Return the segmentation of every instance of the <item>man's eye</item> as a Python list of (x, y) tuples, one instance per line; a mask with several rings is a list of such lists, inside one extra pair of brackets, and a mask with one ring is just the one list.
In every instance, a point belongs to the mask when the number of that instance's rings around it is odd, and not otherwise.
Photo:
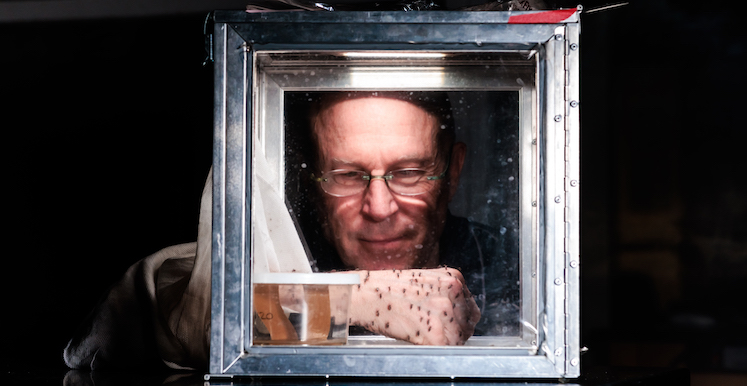
[(344, 184), (347, 183), (353, 183), (361, 181), (361, 172), (357, 171), (341, 171), (334, 174), (334, 179), (336, 183)]
[(345, 171), (347, 172), (342, 172), (337, 175), (343, 178), (357, 178), (360, 176), (360, 172), (352, 171)]
[(402, 169), (400, 170), (396, 170), (391, 172), (394, 178), (399, 179), (417, 179), (425, 175), (425, 171), (417, 169)]

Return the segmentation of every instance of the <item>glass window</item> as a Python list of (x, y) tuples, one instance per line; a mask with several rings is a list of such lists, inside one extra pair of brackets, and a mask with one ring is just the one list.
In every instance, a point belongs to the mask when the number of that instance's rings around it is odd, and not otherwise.
[[(534, 378), (578, 377), (580, 373), (579, 324), (579, 217), (578, 10), (530, 12), (274, 12), (257, 14), (228, 11), (215, 12), (215, 121), (210, 370), (211, 376), (360, 376)], [(428, 330), (436, 321), (455, 328)]]
[[(277, 191), (282, 191), (314, 270), (324, 272), (361, 268), (360, 258), (385, 260), (380, 267), (409, 265), (413, 268), (423, 268), (416, 261), (405, 262), (406, 254), (429, 251), (438, 256), (437, 265), (458, 268), (481, 313), (474, 337), (467, 342), (467, 346), (536, 346), (536, 315), (532, 292), (532, 224), (531, 197), (536, 188), (533, 140), (536, 129), (534, 96), (536, 67), (534, 51), (516, 53), (384, 52), (257, 52), (259, 87), (256, 103), (260, 109), (257, 141), (278, 179)], [(345, 101), (364, 101), (376, 98), (396, 101), (394, 106), (381, 107), (384, 116), (401, 101), (436, 117), (435, 137), (439, 131), (450, 131), (464, 148), (463, 166), (451, 164), (452, 146), (437, 145), (402, 163), (400, 158), (414, 154), (402, 149), (409, 137), (383, 145), (384, 128), (365, 137), (374, 141), (364, 145), (353, 137), (321, 135), (320, 111)], [(386, 219), (393, 228), (408, 226), (441, 236), (432, 237), (414, 232), (401, 236), (409, 240), (368, 255), (355, 243), (361, 232), (378, 233), (376, 220), (355, 218), (367, 215), (359, 212), (335, 215), (338, 205), (361, 205), (370, 184), (386, 183), (399, 210), (407, 213), (409, 203), (427, 201), (432, 191), (423, 193), (416, 189), (442, 189), (444, 175), (457, 166), (462, 169), (446, 212), (435, 214), (442, 204), (432, 205), (425, 211)], [(349, 344), (398, 344), (363, 326), (352, 326)], [(422, 188), (405, 186), (403, 175), (423, 172)], [(321, 161), (324, 152), (346, 146), (348, 153), (335, 153), (340, 159)], [(363, 120), (367, 112), (359, 106), (356, 115)], [(381, 232), (380, 238), (399, 236), (405, 231), (398, 234)], [(375, 177), (374, 168), (390, 179)], [(356, 123), (338, 122), (348, 128)], [(444, 223), (442, 229), (433, 223)]]

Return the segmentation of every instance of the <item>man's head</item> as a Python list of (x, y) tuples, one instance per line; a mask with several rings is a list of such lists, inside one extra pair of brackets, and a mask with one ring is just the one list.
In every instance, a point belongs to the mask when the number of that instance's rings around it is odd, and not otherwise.
[[(432, 267), (438, 264), (438, 243), (446, 217), (448, 203), (455, 194), (465, 155), (465, 145), (460, 143), (455, 144), (448, 109), (439, 113), (439, 103), (427, 94), (413, 93), (364, 93), (340, 94), (323, 99), (313, 117), (312, 122), (318, 157), (317, 168), (323, 178), (328, 178), (336, 170), (347, 170), (351, 178), (360, 179), (361, 175), (374, 177), (364, 181), (362, 190), (356, 193), (333, 191), (327, 186), (322, 198), (326, 237), (337, 250), (344, 264), (349, 267), (365, 269), (382, 269), (424, 267)], [(426, 177), (415, 187), (408, 187), (384, 176), (398, 170), (404, 170), (393, 177), (408, 175), (421, 170)]]

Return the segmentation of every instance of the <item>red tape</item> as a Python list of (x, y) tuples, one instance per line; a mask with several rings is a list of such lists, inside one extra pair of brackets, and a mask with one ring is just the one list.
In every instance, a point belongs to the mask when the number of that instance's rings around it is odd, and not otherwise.
[(566, 9), (564, 10), (558, 10), (539, 12), (535, 12), (524, 14), (510, 16), (508, 22), (510, 24), (553, 24), (563, 22), (574, 14), (578, 10), (574, 9)]

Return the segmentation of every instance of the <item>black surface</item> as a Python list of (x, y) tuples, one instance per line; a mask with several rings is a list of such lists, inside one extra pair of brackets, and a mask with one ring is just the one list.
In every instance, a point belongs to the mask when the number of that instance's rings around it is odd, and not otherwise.
[[(171, 17), (0, 24), (0, 80), (4, 208), (2, 288), (2, 384), (60, 384), (67, 372), (60, 354), (73, 331), (108, 287), (135, 261), (170, 245), (195, 239), (199, 195), (210, 164), (212, 141), (212, 67), (202, 67), (204, 56), (202, 26), (205, 14)], [(685, 347), (681, 354), (651, 364), (641, 359), (637, 364), (687, 367), (695, 371), (725, 371), (724, 347), (747, 347), (747, 308), (734, 306), (735, 294), (742, 294), (747, 274), (746, 252), (725, 247), (742, 247), (747, 235), (747, 191), (744, 118), (747, 46), (737, 2), (635, 1), (623, 9), (582, 16), (582, 344), (590, 349), (581, 362), (585, 369), (615, 362), (615, 342), (667, 344)], [(622, 246), (620, 217), (627, 212), (654, 215), (671, 203), (679, 204), (677, 224), (682, 240), (674, 254), (680, 265), (679, 299), (667, 304), (655, 297), (659, 279), (621, 270), (618, 256), (633, 251), (661, 251), (669, 246), (656, 243)], [(723, 240), (724, 249), (702, 250), (703, 241)], [(124, 384), (134, 378), (110, 376)], [(602, 1), (583, 2), (587, 10)]]
[(212, 379), (206, 384), (202, 373), (179, 372), (149, 373), (134, 372), (99, 372), (71, 371), (59, 372), (42, 370), (18, 371), (10, 371), (3, 384), (50, 385), (76, 386), (161, 385), (177, 386), (218, 385), (306, 385), (310, 386), (317, 385), (403, 386), (498, 385), (571, 385), (594, 386), (624, 386), (633, 385), (682, 386), (690, 384), (689, 370), (683, 369), (639, 368), (616, 368), (602, 367), (583, 370), (580, 379), (504, 379), (408, 379), (386, 378), (295, 378), (291, 377), (275, 378), (256, 378)]

